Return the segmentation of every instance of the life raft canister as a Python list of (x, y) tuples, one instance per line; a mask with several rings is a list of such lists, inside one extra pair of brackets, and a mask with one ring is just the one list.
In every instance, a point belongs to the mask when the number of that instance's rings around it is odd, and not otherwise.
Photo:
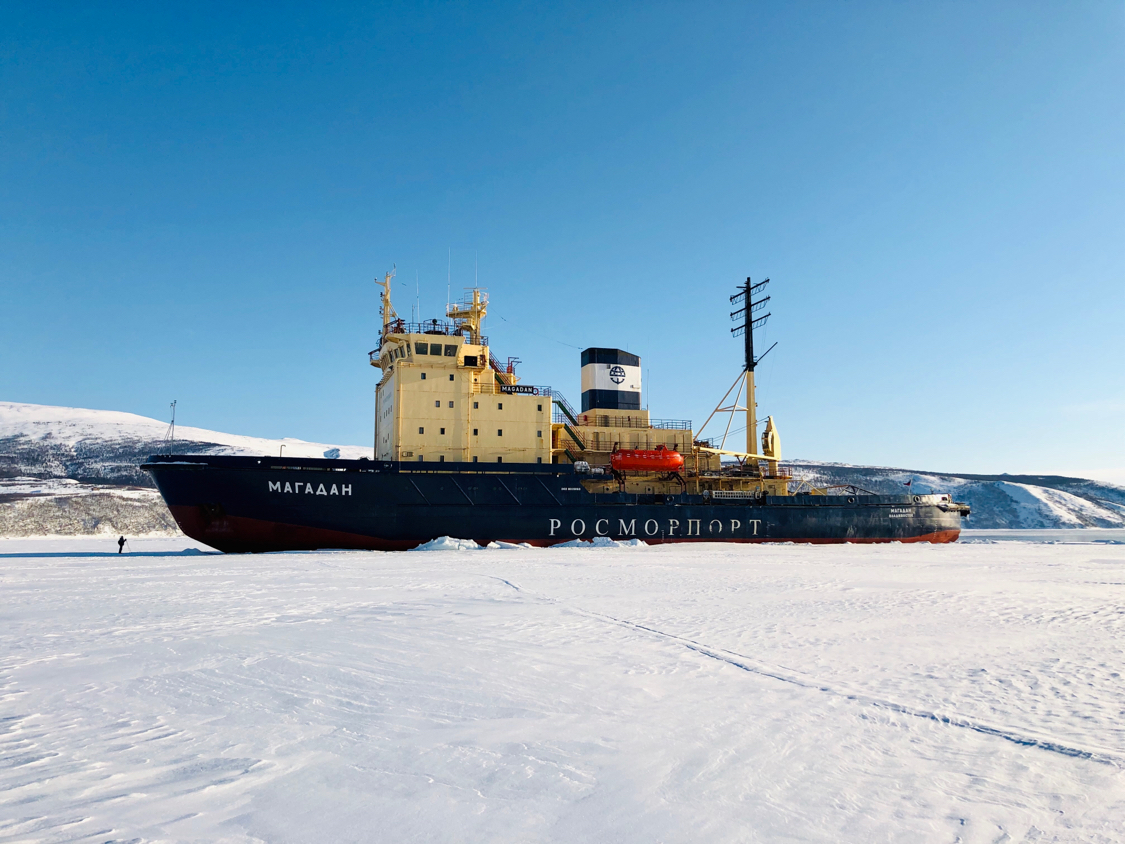
[(684, 458), (679, 452), (673, 449), (668, 449), (662, 445), (652, 450), (616, 450), (610, 455), (612, 469), (626, 471), (650, 471), (672, 472), (681, 470), (684, 466)]

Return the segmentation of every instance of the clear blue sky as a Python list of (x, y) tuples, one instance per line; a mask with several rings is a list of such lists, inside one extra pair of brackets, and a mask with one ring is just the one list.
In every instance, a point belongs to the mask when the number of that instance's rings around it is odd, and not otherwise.
[(786, 456), (951, 471), (1065, 472), (1125, 480), (1125, 6), (1121, 3), (362, 4), (3, 5), (0, 19), (0, 400), (124, 410), (161, 418), (175, 397), (181, 423), (240, 433), (358, 444), (370, 442), (376, 372), (365, 361), (378, 333), (376, 276), (398, 263), (398, 310), (409, 314), (417, 277), (423, 314), (440, 316), (450, 254), (455, 294), (472, 283), (475, 262), (493, 303), (486, 327), (498, 356), (519, 355), (523, 377), (578, 398), (580, 347), (621, 346), (642, 356), (653, 414), (702, 421), (739, 370), (740, 341), (730, 339), (727, 296), (743, 277), (772, 278), (772, 317), (762, 340), (780, 343), (759, 370), (761, 412), (777, 416)]

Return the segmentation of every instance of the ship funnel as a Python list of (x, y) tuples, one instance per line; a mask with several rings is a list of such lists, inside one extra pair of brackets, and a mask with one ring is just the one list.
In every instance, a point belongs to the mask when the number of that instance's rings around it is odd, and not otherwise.
[(581, 405), (582, 412), (599, 409), (641, 410), (641, 368), (639, 356), (618, 349), (604, 348), (588, 348), (581, 353), (581, 386), (582, 390)]

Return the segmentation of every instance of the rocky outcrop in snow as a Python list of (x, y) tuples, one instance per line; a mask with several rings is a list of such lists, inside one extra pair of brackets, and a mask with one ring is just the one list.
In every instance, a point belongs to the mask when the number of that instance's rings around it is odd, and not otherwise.
[(182, 535), (163, 500), (155, 489), (87, 484), (67, 479), (49, 479), (17, 478), (0, 480), (0, 537), (99, 535), (124, 535), (133, 537), (150, 535), (169, 536)]

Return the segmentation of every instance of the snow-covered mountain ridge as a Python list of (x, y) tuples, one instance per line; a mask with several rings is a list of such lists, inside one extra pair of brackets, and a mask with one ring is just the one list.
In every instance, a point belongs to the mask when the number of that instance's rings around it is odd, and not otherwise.
[(965, 527), (984, 529), (1034, 529), (1094, 527), (1109, 528), (1125, 527), (1125, 487), (1093, 480), (1051, 475), (994, 475), (939, 473), (891, 468), (805, 461), (790, 461), (796, 475), (805, 479), (815, 486), (850, 485), (881, 494), (898, 494), (912, 490), (916, 492), (947, 492), (971, 506), (972, 513)]
[[(319, 457), (336, 448), (343, 458), (371, 457), (370, 446), (336, 446), (293, 439), (269, 439), (177, 426), (175, 441), (167, 442), (168, 423), (128, 413), (0, 402), (0, 535), (61, 534), (106, 532), (167, 533), (173, 524), (148, 475), (137, 468), (152, 453), (177, 453), (273, 455), (284, 449), (285, 456)], [(946, 491), (973, 507), (966, 527), (985, 529), (1116, 528), (1125, 527), (1125, 488), (1092, 480), (1054, 476), (956, 474), (805, 461), (786, 461), (812, 486), (850, 485), (878, 493)]]
[(121, 534), (130, 535), (175, 535), (179, 531), (149, 476), (138, 468), (148, 456), (160, 453), (233, 454), (256, 455), (278, 454), (283, 447), (287, 456), (320, 457), (335, 448), (343, 458), (371, 457), (371, 448), (313, 443), (291, 438), (273, 439), (237, 435), (177, 425), (174, 441), (167, 441), (168, 423), (130, 413), (0, 402), (0, 536)]
[(70, 478), (81, 481), (153, 487), (152, 480), (137, 468), (148, 456), (159, 453), (277, 455), (283, 446), (285, 456), (322, 457), (329, 449), (338, 449), (343, 458), (371, 457), (371, 447), (327, 445), (289, 438), (274, 439), (237, 435), (185, 426), (176, 426), (174, 441), (167, 441), (168, 423), (130, 413), (5, 402), (0, 402), (0, 477)]

